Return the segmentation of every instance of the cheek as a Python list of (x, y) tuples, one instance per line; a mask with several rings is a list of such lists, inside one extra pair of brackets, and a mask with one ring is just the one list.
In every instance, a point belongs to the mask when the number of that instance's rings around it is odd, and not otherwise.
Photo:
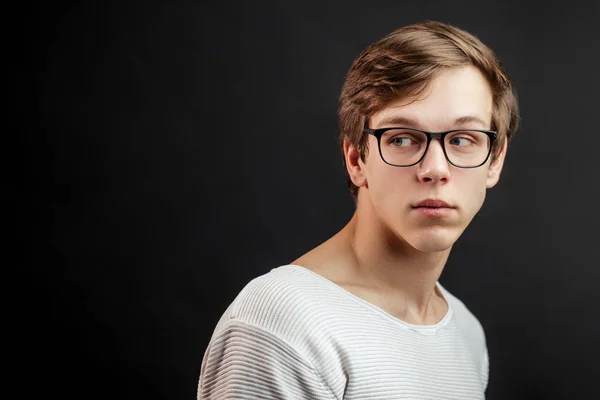
[(371, 179), (369, 182), (369, 190), (372, 202), (382, 215), (387, 215), (395, 218), (396, 214), (401, 212), (409, 201), (412, 188), (411, 181), (413, 178), (408, 169), (394, 167), (381, 163), (384, 165), (377, 165), (371, 169)]
[[(487, 171), (465, 171), (467, 173), (456, 176), (457, 189), (460, 197), (461, 202), (466, 209), (473, 215), (479, 211), (485, 199), (486, 193)], [(472, 174), (471, 172), (477, 172), (476, 174)]]

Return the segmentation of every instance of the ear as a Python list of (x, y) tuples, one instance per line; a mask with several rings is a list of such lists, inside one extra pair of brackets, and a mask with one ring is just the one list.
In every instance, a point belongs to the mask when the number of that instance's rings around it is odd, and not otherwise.
[(367, 186), (367, 181), (364, 168), (365, 166), (364, 162), (361, 159), (360, 154), (358, 150), (354, 145), (350, 144), (348, 140), (344, 138), (343, 144), (343, 148), (345, 160), (346, 168), (349, 176), (352, 182), (358, 187)]
[(486, 182), (486, 188), (490, 189), (496, 185), (499, 180), (501, 172), (503, 167), (506, 154), (507, 150), (507, 140), (505, 139), (501, 150), (496, 159), (490, 164), (488, 172), (488, 176)]

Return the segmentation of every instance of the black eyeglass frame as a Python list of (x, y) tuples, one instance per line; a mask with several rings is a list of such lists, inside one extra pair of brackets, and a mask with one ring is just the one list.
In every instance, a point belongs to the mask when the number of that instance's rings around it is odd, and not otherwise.
[[(469, 129), (457, 129), (441, 132), (431, 132), (419, 129), (406, 127), (389, 127), (376, 129), (364, 128), (363, 132), (375, 136), (377, 140), (379, 153), (381, 158), (386, 164), (397, 167), (408, 167), (413, 166), (422, 161), (426, 154), (432, 139), (439, 139), (446, 159), (450, 164), (459, 168), (477, 168), (486, 163), (489, 158), (495, 140), (498, 132), (489, 130)], [(388, 130), (404, 129), (416, 131), (423, 133), (427, 136), (427, 142), (425, 150), (419, 160), (412, 164), (402, 165), (393, 164), (385, 160), (382, 153), (380, 143), (382, 135)], [(445, 146), (445, 138), (447, 135), (456, 132), (478, 132), (485, 133), (489, 139), (489, 146), (488, 153), (484, 161), (478, 165), (466, 167), (454, 164), (448, 157)]]

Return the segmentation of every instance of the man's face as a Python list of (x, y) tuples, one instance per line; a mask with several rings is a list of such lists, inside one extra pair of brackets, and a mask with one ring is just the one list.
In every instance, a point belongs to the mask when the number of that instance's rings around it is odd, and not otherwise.
[[(377, 140), (373, 135), (369, 135), (369, 150), (365, 162), (357, 161), (360, 168), (359, 178), (361, 195), (359, 202), (365, 201), (384, 226), (417, 250), (428, 252), (445, 250), (451, 247), (480, 209), (485, 199), (486, 191), (497, 183), (504, 159), (505, 149), (493, 164), (490, 159), (482, 166), (470, 169), (455, 167), (447, 161), (439, 140), (432, 140), (425, 156), (418, 164), (408, 167), (397, 167), (386, 164), (380, 157)], [(369, 127), (373, 129), (398, 126), (415, 128), (436, 132), (458, 129), (490, 129), (492, 113), (492, 95), (489, 85), (481, 73), (474, 66), (445, 70), (434, 81), (424, 96), (415, 101), (403, 99), (393, 102), (370, 118)], [(441, 200), (451, 207), (434, 210), (430, 207), (418, 207), (424, 200)]]

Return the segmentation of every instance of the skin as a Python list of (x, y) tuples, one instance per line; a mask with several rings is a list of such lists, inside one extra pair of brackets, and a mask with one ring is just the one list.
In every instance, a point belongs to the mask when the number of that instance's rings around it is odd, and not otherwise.
[[(384, 163), (377, 150), (377, 139), (369, 134), (369, 149), (363, 161), (355, 147), (344, 141), (344, 152), (348, 172), (354, 184), (359, 187), (357, 207), (353, 216), (346, 226), (331, 238), (293, 262), (325, 277), (355, 295), (375, 305), (404, 322), (421, 325), (435, 324), (446, 314), (448, 305), (436, 285), (454, 244), (483, 205), (487, 190), (495, 186), (499, 179), (506, 153), (506, 143), (493, 163), (490, 158), (482, 167), (467, 169), (455, 167), (448, 163), (438, 140), (433, 140), (422, 162), (410, 167), (395, 167)], [(418, 99), (397, 99), (369, 118), (369, 128), (408, 126), (436, 132), (459, 128), (490, 129), (492, 114), (492, 92), (484, 76), (473, 66), (444, 70), (431, 84), (427, 92)], [(453, 207), (441, 217), (432, 217), (421, 212), (413, 206), (426, 199), (443, 200)]]

